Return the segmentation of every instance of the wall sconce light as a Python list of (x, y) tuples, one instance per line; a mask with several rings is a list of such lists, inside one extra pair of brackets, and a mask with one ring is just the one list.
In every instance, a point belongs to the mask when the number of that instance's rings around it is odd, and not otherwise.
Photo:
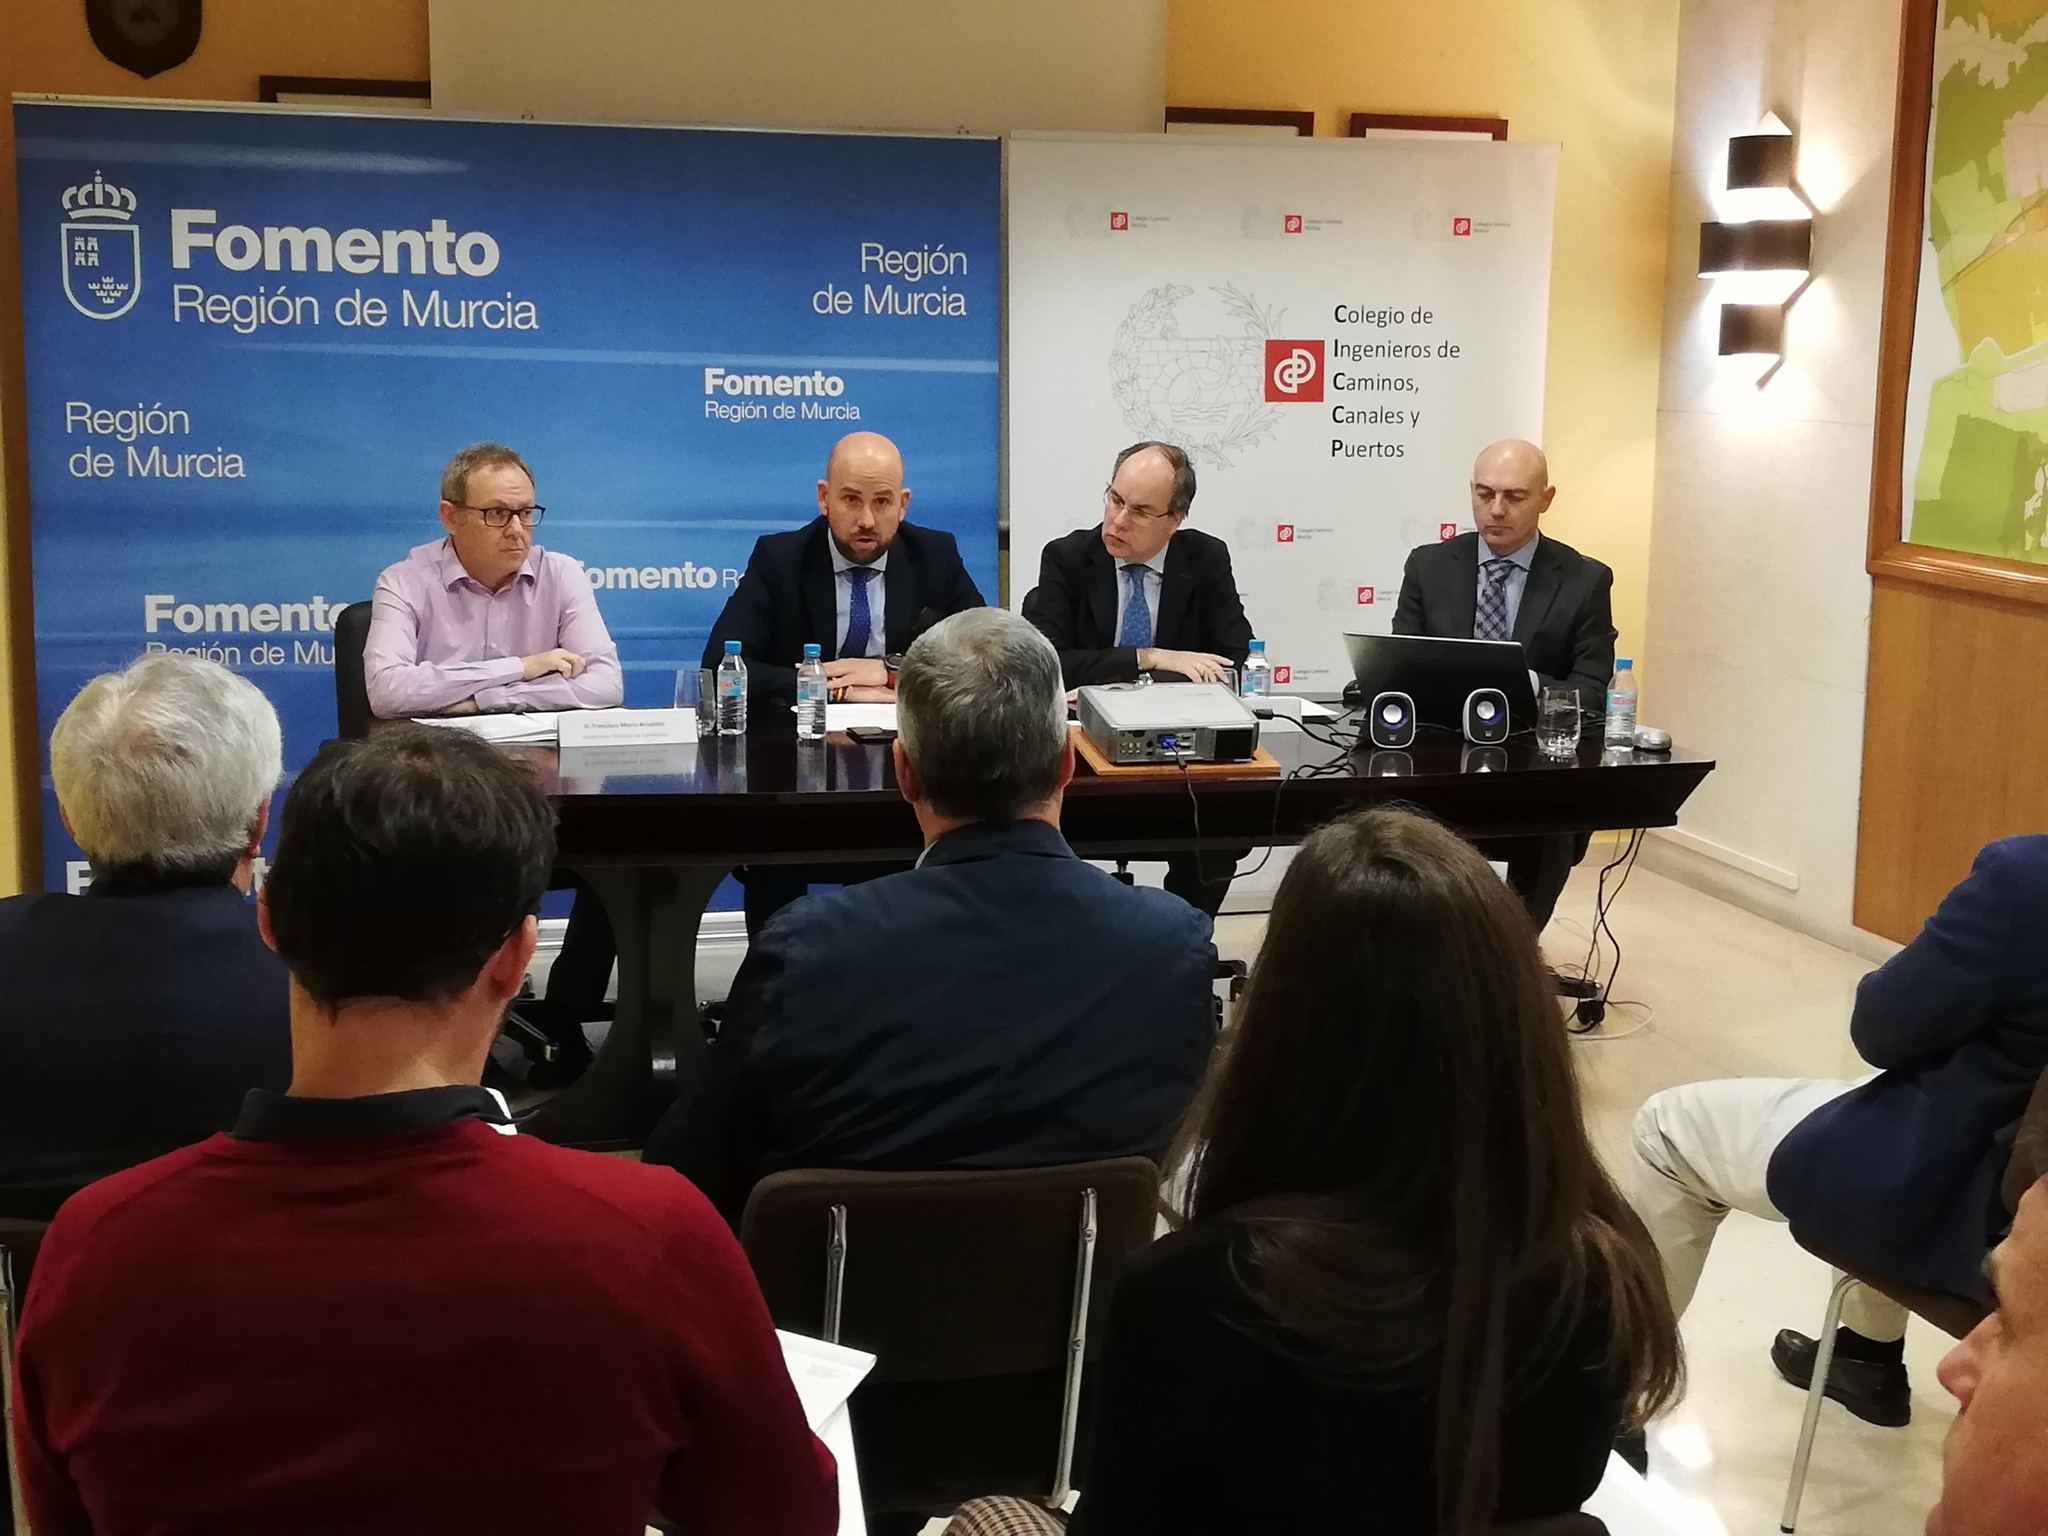
[(1715, 299), (1721, 304), (1718, 350), (1721, 356), (1754, 355), (1782, 357), (1784, 314), (1805, 284), (1811, 269), (1813, 214), (1795, 187), (1796, 143), (1788, 128), (1773, 114), (1758, 133), (1731, 138), (1728, 146), (1725, 191), (1717, 206), (1722, 218), (1701, 224), (1698, 275), (1715, 280)]

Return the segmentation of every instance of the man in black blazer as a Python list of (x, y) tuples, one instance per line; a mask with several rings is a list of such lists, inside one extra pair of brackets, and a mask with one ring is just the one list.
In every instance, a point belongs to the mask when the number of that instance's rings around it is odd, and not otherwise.
[[(983, 606), (983, 598), (966, 572), (952, 534), (915, 526), (904, 519), (911, 500), (900, 453), (888, 437), (865, 431), (848, 434), (834, 446), (815, 492), (820, 515), (802, 529), (759, 537), (739, 583), (710, 633), (701, 665), (715, 669), (729, 640), (740, 641), (756, 718), (766, 710), (784, 711), (795, 702), (795, 676), (806, 643), (820, 645), (832, 698), (852, 702), (892, 702), (899, 659), (918, 635), (949, 614)], [(854, 884), (896, 871), (901, 864), (871, 862), (845, 865), (743, 867), (739, 872), (750, 939), (778, 911), (814, 884)]]
[(709, 635), (701, 665), (715, 669), (729, 640), (739, 640), (748, 669), (750, 698), (766, 704), (794, 704), (796, 671), (806, 643), (819, 643), (835, 697), (880, 703), (892, 699), (895, 664), (919, 633), (951, 614), (985, 602), (965, 570), (952, 534), (905, 522), (911, 498), (900, 453), (889, 439), (873, 432), (855, 432), (835, 444), (816, 492), (820, 516), (799, 530), (762, 536), (756, 542), (745, 571)]
[(895, 778), (921, 824), (927, 850), (915, 869), (790, 905), (755, 940), (737, 978), (702, 1087), (693, 1101), (676, 1105), (648, 1140), (643, 1159), (679, 1167), (735, 1224), (757, 1179), (791, 1166), (923, 1170), (1033, 1166), (1162, 1152), (1203, 1071), (1215, 1038), (1210, 920), (1159, 891), (1129, 888), (1074, 856), (1058, 830), (1062, 794), (1074, 768), (1056, 654), (1028, 624), (998, 608), (948, 618), (913, 645), (902, 669)]
[[(1911, 943), (1859, 983), (1849, 1028), (1857, 1053), (1879, 1072), (1861, 1081), (1740, 1079), (1691, 1083), (1653, 1095), (1635, 1119), (1632, 1196), (1663, 1256), (1675, 1306), (1682, 1311), (1696, 1285), (1717, 1225), (1730, 1207), (1793, 1223), (1803, 1235), (1872, 1273), (1920, 1287), (1991, 1301), (1982, 1262), (2007, 1222), (1999, 1190), (2017, 1128), (2048, 1059), (2048, 834), (1990, 842)], [(1870, 1422), (1899, 1426), (1909, 1419), (1910, 1396), (1901, 1344), (1907, 1314), (1888, 1299), (1859, 1287), (1846, 1305), (1828, 1392)], [(1771, 1350), (1780, 1373), (1801, 1387), (1810, 1384), (1816, 1341), (1786, 1329)]]
[(250, 1088), (284, 1090), (291, 1076), (287, 975), (259, 933), (247, 892), (282, 759), (276, 713), (255, 685), (214, 663), (176, 652), (146, 656), (122, 672), (94, 678), (68, 706), (51, 733), (50, 762), (61, 814), (91, 864), (92, 882), (83, 896), (55, 892), (0, 899), (0, 1215), (46, 1220), (65, 1197), (89, 1182), (232, 1127)]
[[(1184, 449), (1149, 440), (1124, 449), (1116, 458), (1100, 524), (1074, 531), (1044, 546), (1038, 583), (1026, 596), (1021, 611), (1057, 648), (1066, 687), (1135, 681), (1142, 672), (1163, 680), (1217, 681), (1245, 662), (1253, 632), (1235, 585), (1228, 546), (1221, 540), (1185, 526), (1196, 491), (1195, 471)], [(1236, 848), (1170, 854), (1165, 888), (1214, 916), (1225, 896), (1236, 865), (1248, 850)]]
[[(1413, 550), (1407, 561), (1392, 627), (1394, 634), (1519, 641), (1538, 687), (1568, 686), (1578, 693), (1583, 731), (1600, 730), (1614, 657), (1610, 567), (1538, 532), (1538, 521), (1556, 496), (1541, 449), (1525, 441), (1509, 439), (1486, 448), (1475, 462), (1470, 490), (1476, 532)], [(1491, 839), (1480, 846), (1489, 857), (1507, 862), (1509, 879), (1540, 931), (1547, 924), (1572, 868), (1583, 857), (1589, 841), (1584, 835)]]

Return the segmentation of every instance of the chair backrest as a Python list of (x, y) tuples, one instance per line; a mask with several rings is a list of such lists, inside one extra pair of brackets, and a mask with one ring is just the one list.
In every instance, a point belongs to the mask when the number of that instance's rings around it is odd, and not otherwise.
[(22, 1295), (26, 1290), (28, 1274), (48, 1224), (19, 1218), (0, 1217), (0, 1445), (3, 1449), (11, 1526), (17, 1536), (28, 1536), (29, 1530), (15, 1448), (14, 1345)]
[(351, 604), (341, 609), (335, 617), (333, 647), (338, 736), (344, 739), (358, 739), (368, 734), (372, 718), (368, 697), (363, 661), (373, 604), (366, 601)]
[(1084, 1190), (1095, 1191), (1096, 1235), (1086, 1333), (1098, 1340), (1112, 1283), (1126, 1254), (1152, 1240), (1160, 1181), (1155, 1165), (1140, 1157), (1036, 1169), (915, 1173), (795, 1170), (769, 1176), (754, 1188), (742, 1219), (741, 1238), (778, 1327), (813, 1335), (827, 1335), (827, 1275), (835, 1206), (844, 1210), (843, 1292), (838, 1341), (876, 1354), (875, 1382), (936, 1382), (1037, 1372), (1063, 1367), (1070, 1354)]
[(2001, 1192), (2006, 1210), (2015, 1213), (2020, 1199), (2031, 1186), (2048, 1172), (2048, 1072), (2044, 1072), (2037, 1081), (2019, 1126), (2001, 1187)]

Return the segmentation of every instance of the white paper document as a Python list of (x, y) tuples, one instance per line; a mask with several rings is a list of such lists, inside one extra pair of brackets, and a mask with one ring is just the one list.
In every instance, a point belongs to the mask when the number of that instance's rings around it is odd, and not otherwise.
[(414, 723), (464, 730), (496, 745), (552, 745), (556, 743), (561, 712), (509, 712), (456, 716), (434, 716), (417, 718)]
[(852, 727), (872, 727), (893, 730), (897, 729), (896, 706), (892, 703), (828, 703), (826, 711), (828, 732), (843, 732)]
[(839, 1536), (867, 1536), (853, 1443), (847, 1399), (876, 1363), (874, 1355), (777, 1329), (787, 1368), (811, 1429), (834, 1456), (838, 1472), (840, 1509)]
[(1584, 1512), (1596, 1516), (1606, 1525), (1611, 1536), (1691, 1536), (1708, 1529), (1719, 1532), (1719, 1523), (1702, 1524), (1700, 1511), (1663, 1483), (1649, 1483), (1615, 1454), (1611, 1453), (1602, 1483), (1584, 1506)]

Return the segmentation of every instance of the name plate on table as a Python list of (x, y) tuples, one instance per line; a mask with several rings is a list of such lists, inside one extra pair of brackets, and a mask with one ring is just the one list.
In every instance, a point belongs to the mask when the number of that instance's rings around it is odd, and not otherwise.
[(697, 738), (695, 710), (619, 709), (563, 712), (558, 723), (558, 745), (563, 748), (663, 745), (695, 742)]

